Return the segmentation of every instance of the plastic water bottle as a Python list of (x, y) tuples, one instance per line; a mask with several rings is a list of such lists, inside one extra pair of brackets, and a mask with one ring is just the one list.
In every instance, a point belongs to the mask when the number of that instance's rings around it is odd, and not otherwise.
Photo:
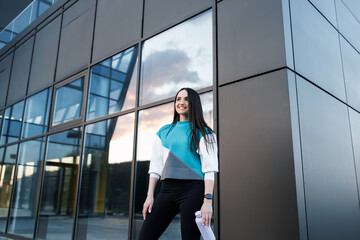
[(201, 211), (197, 211), (195, 214), (196, 217), (195, 220), (196, 223), (204, 240), (214, 240), (216, 239), (214, 234), (210, 226), (209, 226), (205, 228), (202, 224), (202, 218)]

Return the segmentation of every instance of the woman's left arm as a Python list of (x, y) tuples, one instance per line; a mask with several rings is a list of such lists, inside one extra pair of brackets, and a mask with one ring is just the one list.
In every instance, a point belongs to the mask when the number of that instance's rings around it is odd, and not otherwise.
[[(212, 199), (207, 199), (204, 197), (203, 203), (201, 209), (202, 219), (202, 223), (204, 227), (210, 226), (211, 221), (213, 212), (212, 201)], [(214, 180), (204, 180), (204, 195), (209, 193), (212, 194), (213, 194), (214, 182)]]

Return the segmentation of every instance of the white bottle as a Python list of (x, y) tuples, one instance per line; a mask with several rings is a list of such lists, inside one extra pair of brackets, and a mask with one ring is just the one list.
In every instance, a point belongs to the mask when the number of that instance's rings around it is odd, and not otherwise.
[(197, 211), (195, 214), (196, 217), (195, 220), (196, 223), (204, 240), (214, 240), (216, 239), (214, 234), (210, 226), (206, 227), (205, 228), (202, 224), (202, 218), (201, 211)]

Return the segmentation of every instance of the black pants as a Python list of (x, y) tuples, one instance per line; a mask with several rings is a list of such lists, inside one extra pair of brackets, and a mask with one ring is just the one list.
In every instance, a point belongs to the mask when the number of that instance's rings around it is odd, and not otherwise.
[(181, 234), (183, 240), (200, 240), (200, 233), (195, 222), (195, 212), (201, 209), (204, 197), (204, 181), (200, 180), (187, 180), (167, 179), (162, 181), (160, 192), (156, 198), (153, 205), (152, 212), (147, 215), (140, 232), (139, 240), (155, 240), (159, 238), (176, 215), (176, 214), (180, 212), (181, 218)]

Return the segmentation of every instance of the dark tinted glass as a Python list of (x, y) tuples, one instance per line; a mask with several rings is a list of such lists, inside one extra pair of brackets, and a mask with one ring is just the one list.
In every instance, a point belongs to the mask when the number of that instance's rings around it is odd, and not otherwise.
[[(137, 239), (140, 230), (143, 222), (142, 212), (143, 204), (146, 198), (149, 177), (148, 172), (152, 147), (152, 142), (157, 131), (164, 125), (172, 122), (173, 114), (173, 102), (167, 104), (144, 110), (139, 113), (137, 152), (136, 185), (135, 200), (134, 204), (133, 233), (132, 232), (134, 239)], [(204, 117), (207, 123), (211, 128), (213, 125), (213, 92), (211, 92), (200, 95), (202, 104)], [(160, 239), (180, 239), (181, 234), (180, 231), (180, 215), (178, 214), (169, 226)], [(157, 194), (160, 186), (158, 185), (155, 195)]]
[(17, 150), (18, 144), (8, 146), (0, 149), (0, 231), (3, 232), (5, 231), (6, 224), (8, 213), (9, 206), (12, 190), (14, 179), (15, 165), (17, 154)]
[(143, 46), (141, 66), (140, 104), (142, 105), (170, 97), (174, 96), (181, 87), (187, 86), (196, 89), (207, 87), (213, 85), (212, 56), (212, 12), (208, 11), (160, 34), (146, 41)]
[(24, 116), (24, 122), (22, 130), (22, 138), (26, 138), (38, 135), (45, 133), (47, 129), (49, 110), (50, 101), (51, 97), (51, 87), (37, 94), (32, 96), (26, 100)]
[(5, 144), (13, 142), (19, 140), (21, 127), (23, 110), (24, 105), (24, 101), (22, 101), (10, 107), (5, 110), (4, 118), (4, 122), (1, 134), (1, 144)]
[(64, 86), (60, 87), (56, 90), (54, 108), (54, 113), (52, 123), (54, 125), (66, 122), (80, 117), (81, 115), (82, 100), (84, 79), (80, 78)]
[(41, 169), (45, 142), (45, 138), (39, 138), (37, 139), (21, 143), (19, 149), (19, 155), (17, 165), (17, 173), (10, 213), (10, 220), (8, 228), (8, 232), (11, 233), (31, 238), (33, 237), (35, 223), (35, 219), (37, 211), (37, 206), (41, 176)]
[(42, 189), (42, 193), (40, 205), (40, 212), (37, 230), (37, 238), (42, 239), (71, 239), (76, 201), (76, 193), (79, 170), (81, 131), (79, 127), (74, 129), (62, 132), (49, 136), (47, 143), (47, 149), (45, 167), (45, 174)]
[(135, 89), (136, 85), (137, 67), (137, 59), (138, 51), (136, 46), (118, 54), (94, 66), (91, 70), (87, 111), (87, 120), (93, 119), (135, 107), (135, 97), (136, 93)]
[(133, 148), (134, 112), (120, 117), (107, 120), (86, 126), (85, 131), (85, 138), (83, 159), (82, 168), (83, 166), (80, 198), (78, 224), (77, 239), (127, 239), (128, 233), (131, 168)]

